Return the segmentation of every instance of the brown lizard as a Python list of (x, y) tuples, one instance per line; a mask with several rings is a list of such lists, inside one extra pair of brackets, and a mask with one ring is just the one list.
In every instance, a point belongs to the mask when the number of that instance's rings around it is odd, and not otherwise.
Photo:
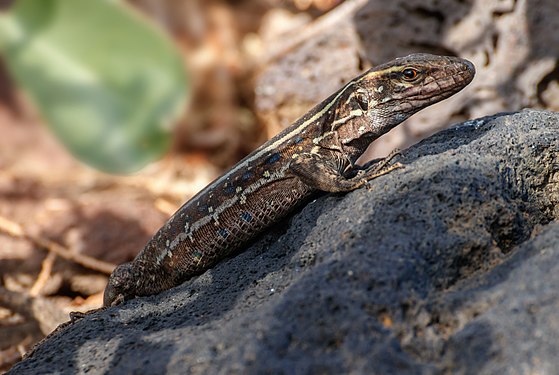
[(362, 168), (354, 164), (370, 143), (421, 109), (451, 96), (466, 86), (474, 78), (475, 68), (469, 61), (454, 57), (415, 54), (400, 58), (373, 68), (352, 80), (289, 127), (250, 154), (184, 204), (151, 239), (133, 261), (119, 266), (113, 271), (104, 295), (104, 306), (110, 306), (135, 297), (155, 294), (178, 285), (195, 275), (199, 274), (236, 250), (271, 224), (284, 217), (315, 191), (338, 192), (351, 191), (364, 185), (370, 180), (395, 168), (399, 165), (386, 166), (387, 160)]

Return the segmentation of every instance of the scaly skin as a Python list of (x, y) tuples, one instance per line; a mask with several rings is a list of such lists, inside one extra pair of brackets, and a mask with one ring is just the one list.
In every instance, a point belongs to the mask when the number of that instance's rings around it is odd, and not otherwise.
[(463, 59), (422, 54), (417, 54), (394, 60), (371, 69), (352, 80), (289, 127), (254, 151), (184, 204), (155, 235), (133, 261), (117, 267), (111, 276), (104, 296), (104, 306), (110, 306), (135, 297), (155, 294), (180, 284), (193, 276), (201, 273), (240, 247), (267, 227), (284, 217), (316, 190), (337, 192), (354, 190), (374, 178), (394, 168), (383, 169), (377, 166), (363, 170), (354, 164), (370, 143), (421, 109), (451, 96), (465, 87), (473, 78), (475, 70), (471, 63)]

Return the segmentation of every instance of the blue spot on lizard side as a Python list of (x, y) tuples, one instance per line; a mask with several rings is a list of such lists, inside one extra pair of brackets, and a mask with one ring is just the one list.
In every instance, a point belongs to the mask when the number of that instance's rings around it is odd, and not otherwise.
[(225, 185), (223, 190), (225, 194), (230, 195), (234, 194), (236, 189), (235, 190), (235, 186), (229, 182), (226, 187)]
[(253, 216), (248, 212), (246, 211), (241, 214), (241, 218), (246, 222), (251, 222), (253, 218)]
[(227, 229), (223, 228), (222, 228), (220, 229), (219, 229), (217, 233), (223, 238), (226, 239), (229, 235), (229, 231)]
[(278, 151), (270, 156), (266, 162), (268, 164), (272, 164), (280, 160), (281, 159), (281, 155)]
[(303, 140), (303, 138), (299, 136), (297, 136), (297, 137), (293, 139), (293, 144), (297, 144), (302, 142)]
[(254, 174), (254, 173), (250, 171), (246, 171), (242, 176), (242, 180), (245, 181), (249, 180)]

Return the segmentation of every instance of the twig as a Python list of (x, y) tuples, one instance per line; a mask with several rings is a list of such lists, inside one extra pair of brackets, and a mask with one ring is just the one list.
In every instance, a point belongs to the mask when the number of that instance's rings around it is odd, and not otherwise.
[(51, 274), (53, 265), (57, 255), (53, 252), (49, 252), (43, 261), (42, 264), (41, 270), (37, 279), (31, 288), (29, 292), (30, 296), (35, 297), (39, 295), (41, 291), (44, 287), (47, 281)]
[(111, 263), (99, 260), (89, 256), (73, 252), (59, 244), (55, 242), (39, 236), (32, 235), (26, 232), (21, 225), (1, 216), (0, 217), (0, 232), (3, 232), (15, 238), (21, 238), (30, 241), (39, 247), (45, 248), (50, 252), (54, 253), (59, 256), (90, 269), (107, 274), (110, 274), (115, 267), (115, 265)]

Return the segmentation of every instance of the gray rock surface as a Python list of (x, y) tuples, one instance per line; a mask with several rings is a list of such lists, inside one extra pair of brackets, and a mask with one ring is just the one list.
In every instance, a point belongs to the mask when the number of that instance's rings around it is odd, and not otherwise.
[[(386, 155), (393, 147), (404, 147), (446, 127), (449, 123), (506, 111), (515, 111), (527, 107), (559, 111), (559, 0), (391, 0), (355, 0), (355, 11), (347, 12), (345, 7), (339, 7), (304, 28), (296, 28), (284, 39), (293, 40), (307, 32), (309, 36), (263, 67), (256, 80), (255, 111), (266, 125), (280, 129), (285, 127), (317, 103), (327, 97), (339, 85), (367, 67), (380, 64), (396, 57), (418, 52), (460, 56), (473, 62), (476, 67), (476, 77), (466, 90), (434, 106), (425, 109), (385, 136), (368, 154), (375, 156)], [(266, 45), (273, 50), (279, 41), (267, 41)], [(313, 34), (308, 29), (318, 29)]]
[(361, 189), (348, 194), (323, 194), (257, 240), (247, 250), (181, 286), (157, 296), (132, 300), (118, 307), (90, 315), (43, 341), (33, 353), (11, 370), (11, 374), (61, 373), (184, 374), (279, 373), (292, 374), (339, 373), (365, 374), (555, 374), (559, 365), (559, 198), (559, 115), (551, 112), (526, 111), (469, 121), (441, 132), (404, 152), (400, 160), (406, 167), (374, 180), (371, 190)]

